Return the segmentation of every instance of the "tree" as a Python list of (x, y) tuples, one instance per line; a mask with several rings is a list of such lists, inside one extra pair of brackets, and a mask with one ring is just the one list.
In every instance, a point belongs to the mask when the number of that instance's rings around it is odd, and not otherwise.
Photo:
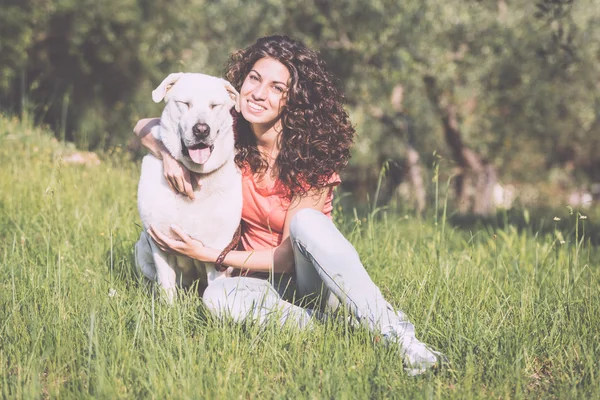
[[(464, 212), (489, 213), (489, 189), (496, 175), (499, 181), (537, 184), (550, 180), (548, 171), (571, 168), (570, 182), (575, 186), (600, 178), (600, 68), (600, 11), (591, 0), (486, 1), (428, 0), (399, 2), (394, 0), (305, 0), (301, 2), (225, 0), (104, 0), (0, 0), (4, 6), (0, 19), (0, 105), (14, 112), (29, 109), (37, 121), (52, 124), (58, 136), (91, 147), (106, 147), (130, 139), (132, 123), (139, 117), (158, 114), (159, 107), (150, 102), (149, 93), (169, 71), (198, 71), (220, 76), (230, 54), (267, 34), (287, 34), (320, 51), (344, 92), (358, 135), (347, 181), (353, 190), (372, 193), (383, 163), (394, 159), (388, 177), (393, 186), (414, 179), (418, 167), (435, 163), (434, 152), (450, 165), (442, 170), (442, 182), (455, 175), (456, 206)], [(395, 88), (402, 88), (403, 100), (400, 108), (392, 101)]]

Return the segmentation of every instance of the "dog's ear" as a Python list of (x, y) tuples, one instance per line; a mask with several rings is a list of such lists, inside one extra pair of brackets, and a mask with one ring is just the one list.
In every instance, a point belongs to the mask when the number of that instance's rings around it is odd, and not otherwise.
[(167, 76), (156, 89), (152, 91), (152, 98), (155, 103), (158, 103), (163, 100), (166, 95), (168, 91), (183, 75), (183, 73), (172, 73)]
[(234, 103), (235, 108), (236, 112), (240, 112), (239, 95), (238, 91), (231, 85), (231, 83), (226, 80), (222, 79), (224, 83), (225, 88), (227, 91), (231, 99)]

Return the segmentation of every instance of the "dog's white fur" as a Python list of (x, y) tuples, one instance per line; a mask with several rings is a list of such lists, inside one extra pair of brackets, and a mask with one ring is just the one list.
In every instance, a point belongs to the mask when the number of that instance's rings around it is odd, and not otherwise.
[[(164, 98), (166, 103), (159, 126), (152, 129), (152, 136), (161, 140), (172, 156), (183, 164), (189, 170), (199, 174), (199, 188), (195, 192), (195, 200), (173, 193), (164, 177), (162, 161), (150, 154), (144, 157), (138, 189), (138, 209), (144, 228), (136, 245), (136, 262), (141, 273), (152, 282), (156, 282), (165, 293), (167, 302), (173, 303), (177, 286), (188, 286), (198, 279), (200, 287), (205, 287), (213, 281), (229, 274), (217, 271), (212, 263), (205, 263), (183, 256), (162, 252), (146, 231), (151, 225), (157, 230), (174, 238), (170, 230), (170, 225), (179, 225), (188, 235), (202, 242), (205, 246), (221, 250), (230, 243), (241, 220), (242, 198), (241, 175), (234, 161), (235, 157), (233, 123), (230, 111), (237, 103), (238, 94), (228, 81), (203, 74), (176, 73), (168, 76), (152, 93), (153, 100), (158, 103)], [(186, 152), (187, 146), (193, 147), (198, 141), (211, 145), (213, 149), (207, 161), (202, 164), (195, 163)], [(197, 124), (207, 124), (211, 134), (200, 139), (194, 134), (193, 127)]]

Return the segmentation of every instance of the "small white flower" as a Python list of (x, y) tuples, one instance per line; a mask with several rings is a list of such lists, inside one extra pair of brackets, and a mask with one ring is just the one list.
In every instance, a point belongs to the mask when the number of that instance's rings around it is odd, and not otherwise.
[(565, 244), (566, 243), (563, 239), (562, 241), (561, 239), (560, 244)]
[(562, 220), (558, 217), (554, 217), (553, 220), (555, 221), (559, 221)]
[(583, 220), (587, 219), (587, 216), (581, 215), (580, 215), (579, 219)]
[(108, 296), (111, 298), (115, 296), (117, 293), (116, 289), (112, 288), (111, 287), (108, 293)]

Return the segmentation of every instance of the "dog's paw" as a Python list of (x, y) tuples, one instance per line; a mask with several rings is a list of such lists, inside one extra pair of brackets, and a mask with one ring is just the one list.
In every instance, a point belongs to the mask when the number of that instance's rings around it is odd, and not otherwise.
[(177, 294), (177, 291), (175, 287), (170, 287), (172, 288), (162, 288), (161, 293), (162, 291), (162, 297), (167, 304), (172, 306), (175, 302)]

